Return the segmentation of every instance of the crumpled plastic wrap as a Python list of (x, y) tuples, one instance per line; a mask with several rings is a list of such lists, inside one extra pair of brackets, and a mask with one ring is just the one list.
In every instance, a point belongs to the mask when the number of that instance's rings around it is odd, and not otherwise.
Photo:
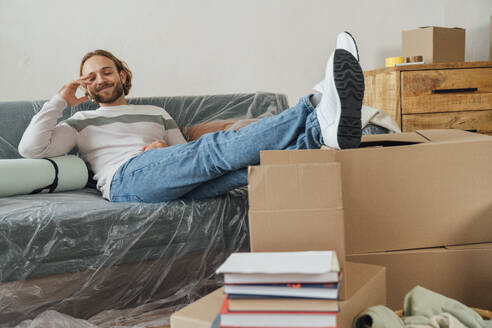
[[(140, 327), (138, 322), (152, 321), (161, 325), (167, 323), (170, 314), (178, 308), (193, 301), (221, 284), (214, 272), (230, 253), (249, 249), (247, 212), (248, 206), (246, 189), (238, 189), (223, 196), (199, 201), (181, 200), (156, 204), (112, 203), (103, 199), (98, 191), (91, 187), (76, 191), (0, 198), (0, 327), (106, 327), (125, 326)], [(275, 115), (287, 107), (286, 96), (270, 93), (178, 97), (130, 98), (129, 103), (155, 105), (165, 108), (180, 127), (219, 120), (240, 120)], [(17, 145), (32, 116), (40, 110), (44, 101), (0, 102), (0, 159), (18, 158)], [(95, 109), (98, 105), (89, 102), (64, 110), (64, 120), (77, 111)]]

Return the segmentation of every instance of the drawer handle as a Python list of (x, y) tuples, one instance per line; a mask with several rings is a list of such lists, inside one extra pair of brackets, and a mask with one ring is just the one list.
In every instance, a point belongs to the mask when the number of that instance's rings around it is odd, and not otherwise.
[(453, 89), (440, 89), (432, 90), (432, 93), (435, 94), (455, 93), (474, 92), (478, 90), (478, 88), (457, 88)]

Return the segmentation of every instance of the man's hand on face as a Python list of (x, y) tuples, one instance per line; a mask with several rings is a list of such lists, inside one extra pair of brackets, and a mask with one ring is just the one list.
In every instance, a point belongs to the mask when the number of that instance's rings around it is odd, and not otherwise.
[(92, 77), (92, 74), (88, 74), (63, 86), (59, 91), (60, 96), (66, 101), (68, 106), (72, 106), (77, 105), (90, 99), (86, 95), (77, 99), (76, 92), (79, 86), (82, 86), (85, 90), (90, 83), (92, 83), (88, 80)]
[(168, 147), (168, 146), (165, 142), (158, 140), (155, 141), (148, 145), (141, 148), (143, 149), (140, 149), (144, 152), (148, 150), (159, 148), (161, 148)]

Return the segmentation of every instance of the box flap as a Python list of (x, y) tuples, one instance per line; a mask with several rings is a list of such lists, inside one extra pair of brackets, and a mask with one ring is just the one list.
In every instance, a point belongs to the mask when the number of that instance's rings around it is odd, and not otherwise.
[(457, 129), (429, 129), (427, 130), (419, 130), (409, 133), (388, 134), (366, 135), (362, 137), (361, 144), (359, 148), (381, 146), (387, 147), (388, 146), (400, 146), (418, 144), (426, 144), (439, 142), (486, 141), (488, 140), (492, 142), (492, 136), (484, 135)]
[(171, 327), (176, 328), (210, 328), (217, 315), (224, 300), (225, 299), (224, 288), (222, 287), (191, 304), (172, 314), (170, 319)]
[(379, 147), (401, 146), (410, 145), (429, 142), (429, 140), (423, 136), (413, 132), (408, 133), (379, 134), (369, 135), (363, 135), (361, 141), (359, 148), (372, 147)]
[(492, 249), (492, 243), (478, 243), (476, 244), (457, 245), (447, 246), (446, 245), (446, 249), (451, 250), (458, 250), (477, 249)]
[(374, 279), (378, 275), (385, 274), (385, 268), (381, 266), (375, 265), (365, 264), (354, 262), (350, 262), (346, 261), (345, 274), (347, 280), (349, 280), (347, 295), (350, 297), (356, 293), (365, 285), (372, 279)]
[(450, 141), (465, 141), (488, 140), (492, 141), (492, 137), (490, 136), (475, 133), (461, 130), (457, 129), (431, 129), (427, 130), (417, 130), (416, 133), (425, 138), (433, 142)]
[(421, 135), (414, 132), (406, 132), (402, 133), (381, 134), (363, 135), (360, 142), (385, 141), (395, 141), (416, 142), (414, 143), (423, 142), (427, 142), (427, 139)]
[(448, 29), (452, 29), (465, 30), (464, 28), (458, 27), (449, 27), (433, 26), (423, 26), (421, 27), (417, 27), (420, 29), (433, 28)]
[(386, 305), (386, 271), (385, 267), (358, 263), (346, 262), (345, 277), (347, 285), (347, 299), (339, 302), (340, 310), (338, 318), (338, 327), (352, 327), (354, 318), (360, 313), (371, 306), (380, 305)]

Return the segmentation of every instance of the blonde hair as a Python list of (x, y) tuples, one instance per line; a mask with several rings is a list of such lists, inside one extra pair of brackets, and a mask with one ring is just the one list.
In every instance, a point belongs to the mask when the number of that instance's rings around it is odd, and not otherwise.
[[(130, 90), (132, 86), (132, 73), (125, 62), (119, 59), (108, 51), (100, 49), (89, 52), (85, 55), (82, 60), (80, 66), (80, 76), (82, 76), (82, 72), (84, 63), (90, 58), (97, 55), (106, 57), (110, 59), (115, 65), (119, 73), (123, 70), (126, 74), (126, 81), (122, 84), (125, 96), (128, 95)], [(86, 90), (86, 96), (88, 96), (88, 92)]]

